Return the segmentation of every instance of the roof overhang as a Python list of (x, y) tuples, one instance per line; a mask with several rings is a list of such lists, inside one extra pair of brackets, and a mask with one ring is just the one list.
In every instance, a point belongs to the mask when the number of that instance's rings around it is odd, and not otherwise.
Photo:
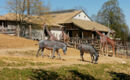
[(93, 28), (96, 28), (96, 30), (104, 32), (108, 32), (109, 28), (103, 25), (96, 22), (83, 20), (77, 19), (73, 19), (72, 22), (73, 24), (79, 27), (84, 30), (91, 30), (92, 32)]

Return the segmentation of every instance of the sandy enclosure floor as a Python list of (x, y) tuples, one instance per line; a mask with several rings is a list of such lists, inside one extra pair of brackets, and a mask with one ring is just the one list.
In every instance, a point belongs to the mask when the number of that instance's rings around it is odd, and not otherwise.
[[(62, 51), (63, 50), (60, 50), (61, 58), (63, 59), (59, 60), (61, 59), (58, 59), (57, 54), (54, 55), (56, 56), (55, 59), (52, 59), (48, 56), (50, 55), (50, 51), (49, 50), (45, 50), (44, 53), (44, 58), (41, 57), (39, 53), (39, 57), (37, 59), (36, 56), (35, 57), (38, 48), (34, 47), (30, 48), (26, 48), (12, 49), (0, 49), (0, 59), (4, 59), (2, 60), (11, 63), (9, 62), (13, 62), (14, 58), (16, 60), (18, 59), (31, 62), (36, 63), (40, 62), (43, 63), (50, 63), (49, 65), (39, 66), (32, 66), (26, 65), (26, 66), (10, 67), (7, 68), (11, 68), (20, 68), (18, 69), (25, 68), (30, 68), (28, 67), (35, 68), (42, 68), (55, 67), (68, 66), (76, 64), (92, 64), (91, 62), (91, 58), (88, 52), (86, 55), (85, 53), (84, 57), (85, 61), (83, 61), (85, 62), (81, 61), (80, 56), (80, 52), (77, 50), (72, 48), (68, 48), (67, 53), (65, 56)], [(123, 64), (129, 64), (130, 66), (130, 59), (120, 58), (114, 57), (100, 56), (98, 62), (98, 64), (107, 64), (105, 63), (112, 64), (118, 64), (116, 63)]]

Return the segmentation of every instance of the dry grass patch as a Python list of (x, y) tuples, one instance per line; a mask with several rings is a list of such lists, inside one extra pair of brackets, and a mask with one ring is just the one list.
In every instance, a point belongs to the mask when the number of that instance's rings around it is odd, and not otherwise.
[(31, 47), (35, 47), (36, 45), (35, 44), (39, 42), (35, 41), (34, 41), (23, 38), (14, 36), (12, 36), (4, 34), (0, 34), (0, 49), (7, 48), (5, 49), (10, 48), (20, 48)]

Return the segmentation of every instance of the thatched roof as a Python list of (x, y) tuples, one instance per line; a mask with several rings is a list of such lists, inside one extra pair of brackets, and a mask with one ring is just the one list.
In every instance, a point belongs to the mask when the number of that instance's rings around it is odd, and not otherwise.
[(43, 24), (41, 22), (43, 21), (44, 17), (37, 16), (33, 16), (21, 15), (17, 14), (17, 15), (14, 13), (9, 13), (3, 16), (0, 16), (0, 20), (5, 20), (14, 21), (18, 21), (22, 20), (28, 22), (26, 23), (30, 23)]
[(81, 12), (83, 11), (81, 10), (72, 10), (74, 11), (67, 12), (63, 13), (65, 12), (61, 13), (63, 12), (59, 13), (54, 13), (48, 14), (50, 18), (49, 19), (48, 21), (51, 23), (47, 25), (51, 25), (50, 24), (53, 26), (59, 26), (60, 24), (73, 23), (82, 29), (87, 30), (91, 30), (95, 27), (97, 30), (105, 32), (108, 32), (108, 28), (105, 26), (96, 22), (83, 20), (79, 19), (73, 19), (73, 17), (74, 17)]
[(81, 20), (77, 19), (73, 19), (72, 22), (74, 24), (78, 26), (82, 29), (87, 30), (93, 30), (91, 29), (96, 28), (96, 30), (101, 31), (109, 32), (107, 31), (110, 29), (107, 29), (109, 28), (96, 22), (90, 21)]
[(55, 23), (60, 24), (61, 23), (65, 23), (69, 20), (71, 19), (79, 13), (82, 11), (80, 10), (76, 10), (72, 12), (70, 12), (66, 13), (68, 12), (64, 13), (54, 14), (50, 14), (50, 17), (52, 17), (52, 19), (51, 21), (50, 19), (51, 23)]
[(18, 18), (19, 15), (17, 15), (14, 13), (9, 13), (3, 16), (0, 16), (0, 20), (6, 20), (13, 21), (17, 21), (15, 20), (19, 21)]
[(5, 17), (4, 16), (0, 16), (0, 20), (5, 20)]
[(45, 14), (41, 16), (33, 16), (21, 15), (17, 15), (17, 18), (15, 13), (9, 13), (3, 16), (0, 16), (0, 20), (12, 20), (16, 21), (16, 17), (18, 22), (20, 20), (19, 17), (22, 16), (27, 23), (31, 23), (36, 24), (43, 25), (43, 22), (47, 22), (45, 23), (49, 26), (58, 26), (56, 27), (62, 26), (59, 24), (73, 23), (79, 27), (85, 30), (92, 30), (94, 26), (95, 27), (96, 27), (97, 30), (102, 31), (108, 32), (108, 28), (105, 26), (95, 22), (91, 21), (81, 20), (77, 19), (73, 19), (73, 17), (74, 17), (81, 12), (83, 11), (81, 10), (68, 10), (70, 11), (64, 10), (65, 11), (50, 12)]

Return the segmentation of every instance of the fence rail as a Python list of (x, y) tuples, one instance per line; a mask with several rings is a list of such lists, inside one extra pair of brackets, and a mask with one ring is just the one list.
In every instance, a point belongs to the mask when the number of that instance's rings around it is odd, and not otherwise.
[(0, 33), (7, 34), (16, 34), (16, 29), (11, 29), (3, 28), (5, 29), (0, 29)]
[[(94, 46), (95, 47), (97, 51), (99, 51), (100, 54), (101, 50), (100, 44), (101, 44), (99, 39), (95, 40), (86, 38), (72, 37), (71, 37), (69, 42), (68, 45), (70, 47), (78, 48), (76, 47), (80, 44), (90, 44)], [(122, 56), (122, 55), (125, 56), (130, 56), (130, 52), (129, 54), (130, 51), (128, 50), (128, 46), (126, 42), (119, 40), (117, 41), (116, 42), (116, 49), (117, 55)], [(108, 44), (108, 52), (106, 54), (112, 55), (113, 51), (112, 53), (112, 49), (111, 45)]]

